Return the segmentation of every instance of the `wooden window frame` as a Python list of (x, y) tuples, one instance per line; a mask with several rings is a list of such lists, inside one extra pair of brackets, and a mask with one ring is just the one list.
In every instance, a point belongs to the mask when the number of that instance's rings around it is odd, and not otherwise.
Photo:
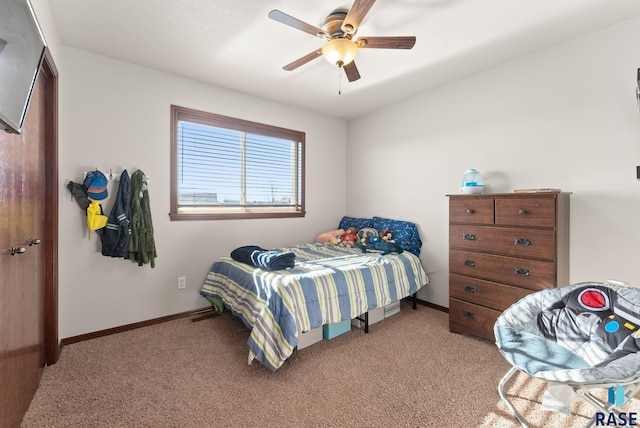
[[(170, 176), (171, 180), (170, 193), (170, 220), (174, 221), (193, 220), (259, 219), (268, 218), (292, 218), (305, 217), (305, 133), (287, 129), (197, 110), (179, 106), (171, 105), (170, 116), (170, 127), (171, 131), (170, 144)], [(300, 155), (301, 156), (299, 173), (301, 177), (300, 190), (300, 208), (295, 210), (290, 208), (285, 211), (280, 211), (276, 208), (257, 209), (253, 208), (249, 211), (239, 211), (209, 212), (188, 212), (180, 211), (178, 200), (178, 124), (181, 120), (192, 123), (284, 139), (298, 142), (301, 146)]]

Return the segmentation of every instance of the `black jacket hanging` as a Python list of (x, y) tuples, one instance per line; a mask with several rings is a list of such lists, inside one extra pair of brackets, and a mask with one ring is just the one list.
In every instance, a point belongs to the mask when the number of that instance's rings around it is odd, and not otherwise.
[(131, 232), (131, 209), (130, 196), (131, 182), (126, 168), (120, 175), (118, 192), (106, 226), (103, 230), (102, 241), (102, 254), (105, 256), (129, 258), (129, 244)]

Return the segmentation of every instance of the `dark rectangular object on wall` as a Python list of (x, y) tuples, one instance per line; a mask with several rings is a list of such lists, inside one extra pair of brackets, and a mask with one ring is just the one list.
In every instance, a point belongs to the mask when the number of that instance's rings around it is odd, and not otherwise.
[(46, 44), (31, 4), (29, 0), (1, 0), (0, 5), (0, 77), (0, 128), (12, 133), (21, 133), (24, 122), (40, 68), (44, 58)]
[(640, 181), (640, 166), (637, 166), (637, 179), (639, 179)]

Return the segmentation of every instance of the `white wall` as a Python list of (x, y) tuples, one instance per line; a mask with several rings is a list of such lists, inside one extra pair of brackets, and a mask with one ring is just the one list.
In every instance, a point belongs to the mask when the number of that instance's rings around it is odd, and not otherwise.
[[(267, 248), (313, 240), (320, 233), (335, 228), (346, 208), (346, 125), (345, 121), (186, 79), (63, 46), (60, 53), (65, 67), (60, 79), (59, 123), (60, 127), (59, 158), (60, 181), (59, 328), (60, 339), (209, 306), (198, 291), (214, 259), (229, 254), (236, 246), (254, 244)], [(169, 221), (170, 155), (170, 104), (197, 109), (306, 132), (306, 217), (297, 219), (202, 221)], [(151, 178), (149, 191), (158, 257), (155, 268), (139, 267), (130, 261), (101, 256), (98, 236), (92, 234), (89, 240), (84, 215), (65, 187), (69, 180), (82, 182), (84, 172), (95, 167), (106, 173), (110, 167), (116, 173), (126, 168), (130, 174), (140, 168)], [(186, 290), (177, 290), (176, 281), (178, 276), (187, 276)], [(108, 199), (103, 205), (107, 215), (112, 203)], [(110, 195), (115, 196), (116, 188), (110, 187)]]
[[(252, 243), (268, 247), (295, 243), (331, 228), (342, 215), (379, 215), (417, 222), (424, 241), (422, 259), (432, 283), (420, 293), (420, 298), (448, 307), (448, 193), (456, 193), (464, 171), (473, 166), (483, 173), (489, 191), (502, 192), (525, 187), (557, 187), (573, 192), (571, 211), (571, 282), (617, 278), (640, 286), (639, 241), (640, 184), (635, 178), (635, 166), (640, 164), (640, 121), (633, 94), (640, 54), (633, 42), (640, 39), (640, 19), (632, 20), (399, 103), (347, 123), (343, 121), (62, 46), (54, 26), (47, 1), (32, 0), (60, 74), (60, 197), (59, 334), (64, 338), (208, 306), (197, 291), (212, 261), (237, 246)], [(307, 132), (307, 218), (291, 220), (175, 222), (169, 220), (169, 104), (175, 104)], [(145, 171), (151, 178), (150, 193), (158, 252), (156, 269), (100, 256), (98, 238), (88, 239), (83, 215), (64, 187), (69, 180), (82, 181), (83, 172), (92, 167)], [(187, 276), (187, 290), (176, 290), (176, 277)]]
[(571, 282), (615, 278), (640, 286), (640, 183), (636, 178), (635, 166), (640, 164), (640, 117), (634, 96), (636, 73), (640, 60), (637, 42), (640, 38), (640, 18), (586, 36), (398, 103), (375, 113), (350, 121), (348, 125), (348, 175), (347, 211), (351, 215), (380, 215), (418, 222), (423, 239), (422, 260), (430, 275), (431, 285), (419, 293), (420, 298), (448, 308), (448, 199), (445, 194), (457, 193), (465, 170), (474, 166), (482, 173), (490, 192), (510, 192), (517, 188), (552, 187), (571, 192)]
[[(55, 23), (52, 14), (48, 0), (30, 0), (41, 29), (45, 37), (46, 43), (53, 57), (56, 58), (61, 48), (61, 44)], [(56, 60), (56, 67), (60, 69), (60, 65)]]

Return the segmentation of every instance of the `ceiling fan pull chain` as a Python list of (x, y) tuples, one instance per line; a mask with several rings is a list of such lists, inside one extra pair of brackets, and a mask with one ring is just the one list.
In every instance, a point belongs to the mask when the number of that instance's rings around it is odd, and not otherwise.
[(338, 95), (341, 95), (341, 83), (342, 67), (338, 67), (338, 85), (339, 89), (338, 91)]

